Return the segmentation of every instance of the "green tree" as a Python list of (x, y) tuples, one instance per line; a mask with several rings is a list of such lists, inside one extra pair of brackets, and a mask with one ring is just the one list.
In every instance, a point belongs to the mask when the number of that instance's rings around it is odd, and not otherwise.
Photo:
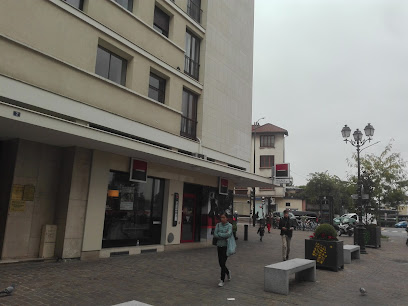
[(315, 204), (319, 204), (323, 197), (331, 197), (333, 201), (334, 214), (342, 214), (346, 208), (349, 210), (353, 208), (353, 203), (351, 199), (351, 195), (354, 191), (352, 184), (348, 181), (343, 181), (337, 176), (328, 174), (327, 172), (318, 172), (309, 174), (308, 182), (304, 189), (303, 193), (303, 197), (309, 202)]
[[(361, 169), (361, 179), (363, 187), (365, 193), (369, 194), (370, 200), (365, 203), (376, 210), (383, 205), (394, 207), (398, 206), (398, 204), (405, 203), (408, 199), (407, 193), (408, 189), (408, 185), (406, 168), (407, 164), (399, 153), (392, 152), (392, 141), (385, 148), (383, 152), (378, 156), (374, 154), (368, 154), (360, 157)], [(355, 153), (351, 162), (349, 160), (349, 165), (355, 169), (357, 166), (357, 156)], [(357, 183), (357, 178), (355, 175), (350, 177), (351, 182)]]

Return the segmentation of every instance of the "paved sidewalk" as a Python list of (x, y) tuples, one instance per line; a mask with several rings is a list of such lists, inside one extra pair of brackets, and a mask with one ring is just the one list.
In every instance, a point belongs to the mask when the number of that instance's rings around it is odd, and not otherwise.
[[(405, 238), (394, 237), (387, 241), (382, 241), (382, 249), (368, 249), (368, 255), (361, 255), (361, 260), (355, 260), (342, 271), (338, 272), (317, 270), (317, 283), (312, 283), (291, 281), (289, 296), (285, 296), (263, 292), (263, 266), (281, 261), (281, 242), (278, 230), (272, 230), (271, 234), (265, 234), (264, 241), (260, 242), (256, 234), (256, 228), (250, 227), (250, 242), (243, 241), (243, 225), (240, 223), (237, 254), (228, 259), (227, 266), (232, 272), (232, 280), (222, 288), (218, 288), (219, 270), (215, 247), (162, 253), (149, 253), (133, 256), (118, 257), (89, 262), (83, 261), (27, 263), (0, 265), (0, 289), (14, 283), (18, 285), (14, 295), (0, 298), (0, 305), (112, 305), (134, 300), (153, 305), (281, 305), (289, 304), (302, 305), (405, 305), (408, 298), (408, 249), (405, 244)], [(293, 240), (291, 258), (304, 258), (304, 241), (311, 233), (295, 231)], [(359, 287), (364, 287), (368, 292), (367, 296), (360, 296)], [(352, 238), (340, 237), (348, 244), (352, 243)], [(236, 298), (229, 302), (228, 298)]]

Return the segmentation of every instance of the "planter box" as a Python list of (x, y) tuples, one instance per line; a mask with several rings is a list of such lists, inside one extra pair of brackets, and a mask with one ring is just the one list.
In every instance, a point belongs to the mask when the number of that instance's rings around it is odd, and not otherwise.
[(316, 260), (316, 268), (325, 268), (330, 269), (337, 272), (340, 268), (344, 268), (343, 241), (329, 241), (323, 240), (305, 239), (305, 259)]
[[(377, 226), (367, 226), (365, 232), (365, 243), (366, 247), (376, 248), (380, 248), (381, 246), (381, 227)], [(354, 245), (358, 245), (358, 238), (357, 231), (355, 228), (354, 241)]]

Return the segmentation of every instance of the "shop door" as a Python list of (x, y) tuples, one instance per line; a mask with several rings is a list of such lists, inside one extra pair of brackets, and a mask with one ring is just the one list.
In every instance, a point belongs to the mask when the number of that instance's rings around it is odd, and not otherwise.
[(184, 194), (183, 198), (182, 215), (181, 239), (181, 243), (190, 242), (194, 242), (195, 240), (196, 215), (196, 194)]

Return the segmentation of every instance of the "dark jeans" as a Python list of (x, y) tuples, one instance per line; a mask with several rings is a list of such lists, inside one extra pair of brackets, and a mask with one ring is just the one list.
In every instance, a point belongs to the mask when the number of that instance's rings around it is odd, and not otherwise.
[(218, 252), (218, 256), (219, 264), (221, 268), (221, 280), (223, 281), (225, 280), (225, 276), (226, 274), (229, 275), (229, 271), (226, 266), (227, 256), (226, 251), (227, 253), (227, 247), (217, 247)]

